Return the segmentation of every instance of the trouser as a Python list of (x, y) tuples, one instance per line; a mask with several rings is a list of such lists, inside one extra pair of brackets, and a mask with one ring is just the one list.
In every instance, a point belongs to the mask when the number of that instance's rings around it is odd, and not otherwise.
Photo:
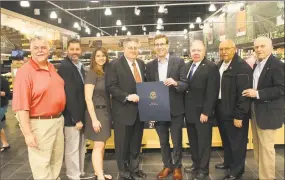
[[(182, 128), (184, 119), (184, 115), (180, 115), (178, 116), (172, 116), (171, 121), (172, 122), (156, 122), (155, 124), (155, 128), (158, 134), (160, 142), (162, 158), (163, 163), (165, 168), (181, 168), (182, 164)], [(169, 133), (170, 135), (171, 133), (171, 137), (173, 145), (173, 156), (171, 156), (171, 150), (169, 142)]]
[(216, 109), (218, 127), (220, 132), (221, 137), (224, 150), (224, 163), (225, 165), (230, 167), (229, 175), (236, 176), (244, 174), (245, 169), (245, 163), (247, 148), (248, 137), (249, 119), (243, 119), (242, 125), (241, 129), (234, 126), (233, 120), (223, 119), (221, 115), (222, 109), (219, 103), (218, 102), (217, 111)]
[(34, 180), (54, 180), (58, 178), (62, 166), (64, 149), (64, 137), (63, 133), (64, 119), (62, 115), (60, 118), (44, 120), (38, 120), (31, 119), (30, 124), (32, 133), (36, 136), (38, 147), (36, 148), (32, 147), (28, 147), (28, 152), (29, 160)]
[(84, 169), (85, 149), (85, 142), (84, 135), (81, 130), (77, 130), (74, 126), (72, 127), (64, 127), (65, 145), (65, 156), (66, 174), (68, 178), (72, 180), (76, 180), (80, 179), (80, 175), (84, 175)]
[(205, 174), (209, 174), (209, 164), (211, 153), (212, 132), (212, 124), (208, 123), (202, 123), (199, 122), (195, 123), (186, 123), (187, 128), (187, 132), (190, 146), (191, 156), (193, 162), (193, 166), (198, 169), (201, 173)]
[(259, 169), (259, 179), (262, 180), (270, 180), (275, 179), (275, 151), (274, 147), (275, 143), (275, 137), (277, 130), (278, 129), (272, 130), (274, 129), (260, 129), (257, 124), (256, 121), (256, 117), (254, 109), (254, 103), (252, 103), (252, 129), (253, 139), (254, 157), (258, 165)]
[(119, 175), (122, 177), (128, 177), (132, 174), (131, 173), (139, 171), (140, 155), (141, 145), (143, 133), (144, 123), (140, 122), (138, 117), (133, 125), (126, 125), (119, 122), (115, 122), (114, 127), (115, 144), (115, 148), (117, 164), (119, 171)]

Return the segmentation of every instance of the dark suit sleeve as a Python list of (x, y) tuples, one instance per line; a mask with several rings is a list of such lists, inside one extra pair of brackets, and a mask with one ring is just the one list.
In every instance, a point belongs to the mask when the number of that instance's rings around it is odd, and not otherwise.
[(180, 61), (179, 70), (179, 80), (177, 82), (178, 86), (177, 84), (176, 90), (179, 92), (184, 92), (187, 88), (188, 87), (187, 78), (186, 68), (184, 60), (181, 59)]
[(266, 88), (258, 90), (260, 100), (271, 100), (269, 101), (275, 100), (281, 97), (282, 96), (284, 96), (284, 64), (280, 62), (280, 66), (279, 64), (276, 69), (272, 69), (272, 82), (273, 86), (271, 87)]
[(72, 79), (71, 71), (66, 65), (62, 64), (61, 64), (58, 69), (58, 73), (64, 81), (64, 86), (66, 97), (66, 109), (69, 113), (74, 121), (76, 123), (84, 120), (80, 119), (80, 114), (77, 100), (76, 99), (78, 93), (77, 93), (76, 89), (77, 89), (74, 84), (74, 82)]
[(219, 70), (217, 66), (213, 64), (210, 68), (209, 75), (207, 82), (207, 88), (203, 105), (203, 114), (210, 116), (213, 114), (215, 104), (218, 98), (219, 89), (220, 77)]
[(252, 88), (253, 76), (252, 70), (249, 65), (245, 62), (240, 65), (240, 68), (237, 74), (236, 79), (237, 98), (236, 104), (234, 109), (233, 112), (233, 118), (240, 120), (243, 120), (244, 117), (249, 114), (250, 105), (251, 99), (247, 97), (242, 96), (242, 92), (247, 89)]
[(116, 62), (113, 62), (109, 64), (108, 73), (107, 71), (108, 75), (106, 81), (106, 85), (108, 92), (113, 96), (111, 97), (117, 100), (122, 103), (124, 103), (126, 102), (126, 98), (128, 95), (128, 93), (121, 90), (121, 88), (119, 86), (119, 78), (116, 66)]

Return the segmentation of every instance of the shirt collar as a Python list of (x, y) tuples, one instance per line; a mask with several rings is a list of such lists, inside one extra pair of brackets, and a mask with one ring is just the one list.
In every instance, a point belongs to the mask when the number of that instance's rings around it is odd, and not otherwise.
[[(167, 60), (164, 62), (168, 62), (170, 54), (169, 56), (169, 53), (168, 53), (165, 58)], [(162, 63), (161, 62), (161, 61), (158, 57), (158, 62)]]
[(260, 62), (261, 61), (256, 60), (256, 64), (259, 65), (264, 65), (267, 61), (270, 55), (268, 56)]
[(203, 60), (202, 60), (198, 62), (193, 62), (193, 64), (195, 64), (197, 68), (199, 65), (200, 65)]
[[(32, 67), (37, 71), (39, 71), (41, 69), (38, 64), (38, 63), (35, 62), (35, 59), (34, 61), (31, 57), (28, 62), (29, 62)], [(49, 72), (52, 68), (52, 64), (47, 61), (48, 69)]]
[(136, 63), (136, 59), (134, 62), (130, 60), (126, 57), (124, 58), (127, 60), (128, 64), (133, 65), (131, 64)]

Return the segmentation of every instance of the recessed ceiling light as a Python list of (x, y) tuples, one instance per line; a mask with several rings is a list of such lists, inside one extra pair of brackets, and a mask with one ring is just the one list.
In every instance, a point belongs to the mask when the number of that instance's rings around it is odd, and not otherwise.
[(20, 6), (23, 7), (30, 7), (30, 5), (29, 1), (20, 1)]

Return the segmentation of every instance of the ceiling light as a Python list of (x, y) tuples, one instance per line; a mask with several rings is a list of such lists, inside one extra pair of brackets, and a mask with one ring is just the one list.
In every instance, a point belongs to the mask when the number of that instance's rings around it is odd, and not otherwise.
[(122, 29), (122, 31), (126, 31), (127, 30), (126, 26), (123, 26)]
[(29, 1), (20, 1), (20, 6), (23, 7), (30, 7), (30, 5)]
[(167, 8), (165, 8), (165, 5), (160, 5), (158, 11), (158, 13), (163, 13), (167, 14), (168, 12)]
[(89, 1), (92, 3), (98, 3), (100, 1)]
[(96, 36), (99, 37), (102, 35), (98, 32), (97, 34), (96, 32)]
[(102, 32), (101, 30), (101, 35), (104, 36), (103, 30)]
[(157, 23), (159, 24), (163, 24), (163, 22), (162, 18), (158, 18)]
[(91, 29), (90, 31), (89, 27), (86, 26), (85, 31), (86, 33), (90, 34), (91, 33)]
[(146, 27), (143, 26), (142, 28), (144, 32), (145, 31), (147, 30)]
[(80, 30), (81, 32), (81, 27), (80, 26), (77, 28), (79, 32)]
[(216, 7), (215, 4), (210, 4), (209, 11), (212, 12), (216, 11)]
[(159, 30), (162, 29), (162, 25), (158, 24), (156, 28), (157, 29)]
[(117, 33), (115, 33), (115, 36), (117, 36)]
[(55, 11), (52, 11), (50, 14), (50, 18), (53, 19), (57, 19), (57, 15)]
[(187, 29), (184, 29), (184, 34), (186, 34), (188, 32)]
[(188, 50), (184, 49), (182, 50), (185, 52)]
[(116, 23), (117, 26), (121, 26), (122, 24), (121, 20), (117, 20)]
[(130, 36), (131, 34), (130, 30), (129, 32), (128, 30), (127, 35)]
[(177, 44), (179, 44), (179, 41), (177, 41)]
[(190, 30), (191, 29), (195, 28), (195, 26), (192, 22), (189, 26)]
[(158, 30), (157, 29), (156, 34), (160, 34), (160, 31)]
[(78, 22), (75, 22), (73, 26), (74, 28), (78, 28), (79, 26)]
[(187, 39), (187, 35), (184, 35), (184, 39)]
[(142, 10), (138, 9), (138, 7), (135, 7), (134, 13), (138, 16), (139, 16), (141, 11)]
[(58, 18), (58, 23), (61, 24), (62, 20), (61, 18)]
[(199, 24), (199, 28), (202, 29), (204, 28), (204, 25), (203, 24)]
[(202, 21), (203, 20), (199, 17), (197, 17), (196, 22), (197, 23), (201, 23)]
[(144, 35), (146, 35), (146, 32), (144, 32)]
[(108, 16), (112, 15), (112, 12), (110, 8), (106, 8), (105, 11), (105, 15)]
[(116, 33), (118, 33), (118, 30), (116, 28)]
[(34, 15), (40, 15), (40, 9), (34, 9)]

